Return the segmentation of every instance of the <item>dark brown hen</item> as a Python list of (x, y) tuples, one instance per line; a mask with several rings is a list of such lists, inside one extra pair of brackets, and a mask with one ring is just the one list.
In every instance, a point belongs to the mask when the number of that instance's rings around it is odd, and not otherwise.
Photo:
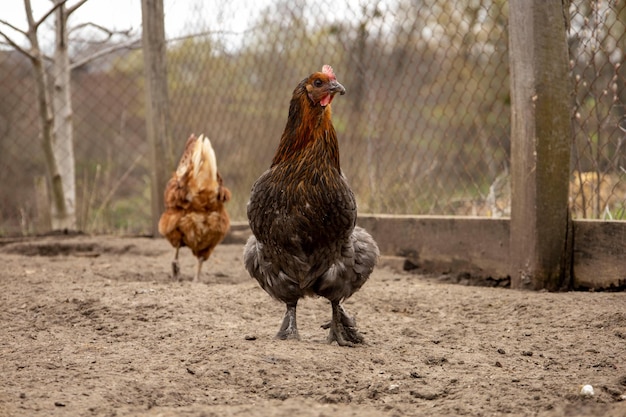
[(253, 233), (244, 247), (244, 264), (250, 274), (268, 294), (286, 304), (287, 309), (277, 337), (281, 339), (299, 339), (296, 321), (296, 307), (299, 299), (306, 296), (323, 296), (331, 302), (332, 316), (330, 323), (322, 327), (330, 328), (328, 341), (347, 346), (363, 342), (363, 338), (357, 330), (354, 319), (347, 315), (341, 304), (367, 281), (378, 260), (379, 250), (373, 238), (363, 229), (356, 226), (357, 212), (355, 198), (341, 170), (337, 136), (331, 120), (331, 103), (336, 93), (343, 95), (346, 89), (337, 81), (331, 66), (325, 65), (321, 72), (315, 72), (300, 82), (293, 92), (286, 126), (270, 168), (260, 176), (253, 186), (247, 208), (248, 219)]

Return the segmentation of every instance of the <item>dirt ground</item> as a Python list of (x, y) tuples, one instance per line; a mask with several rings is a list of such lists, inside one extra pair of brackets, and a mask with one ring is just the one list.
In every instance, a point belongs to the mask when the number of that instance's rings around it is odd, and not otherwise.
[[(182, 252), (183, 282), (173, 282), (169, 276), (173, 251), (163, 239), (82, 236), (0, 241), (0, 416), (346, 416), (612, 416), (626, 416), (626, 293), (537, 293), (445, 283), (442, 279), (402, 272), (382, 263), (365, 286), (346, 303), (347, 310), (355, 316), (368, 344), (350, 349), (325, 343), (326, 331), (319, 326), (330, 318), (329, 304), (323, 299), (304, 299), (297, 310), (301, 341), (274, 340), (285, 308), (265, 294), (242, 268), (242, 244), (222, 244), (204, 268), (202, 283), (191, 282), (196, 261), (188, 251)], [(584, 383), (593, 385), (595, 396), (582, 397), (579, 390)]]

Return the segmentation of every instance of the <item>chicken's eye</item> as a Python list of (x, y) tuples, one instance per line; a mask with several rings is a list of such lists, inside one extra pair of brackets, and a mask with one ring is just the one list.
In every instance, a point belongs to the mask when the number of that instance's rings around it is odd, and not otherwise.
[(314, 87), (318, 88), (322, 86), (323, 83), (322, 80), (318, 79), (315, 79), (313, 83)]

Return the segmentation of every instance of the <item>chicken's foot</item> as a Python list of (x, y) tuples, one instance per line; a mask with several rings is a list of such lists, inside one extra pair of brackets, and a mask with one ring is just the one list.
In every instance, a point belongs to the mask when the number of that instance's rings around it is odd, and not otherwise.
[(300, 339), (297, 327), (296, 318), (296, 309), (297, 303), (287, 303), (287, 309), (284, 316), (283, 321), (278, 333), (277, 332), (276, 338), (281, 340), (294, 339), (298, 340)]
[(322, 325), (322, 328), (330, 329), (330, 330), (327, 340), (329, 344), (335, 341), (341, 346), (347, 346), (352, 347), (356, 344), (364, 343), (364, 337), (358, 332), (354, 318), (350, 317), (338, 301), (331, 301), (332, 314), (332, 318), (329, 323)]
[(179, 251), (179, 247), (178, 246), (175, 250), (175, 256), (173, 261), (172, 262), (172, 275), (173, 279), (178, 280), (179, 280), (180, 276), (180, 268), (178, 260)]

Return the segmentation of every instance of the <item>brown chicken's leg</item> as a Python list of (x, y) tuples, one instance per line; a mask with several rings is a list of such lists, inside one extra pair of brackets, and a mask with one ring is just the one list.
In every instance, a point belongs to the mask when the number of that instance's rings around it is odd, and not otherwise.
[(328, 343), (335, 341), (341, 346), (347, 346), (351, 347), (355, 344), (359, 344), (364, 343), (364, 338), (357, 330), (355, 320), (347, 315), (346, 311), (343, 308), (338, 301), (331, 301), (332, 317), (330, 323), (321, 326), (324, 328), (331, 328), (328, 337)]
[(172, 275), (173, 279), (178, 280), (179, 280), (180, 267), (179, 264), (178, 259), (179, 251), (180, 247), (176, 247), (175, 250), (175, 256), (173, 261), (172, 262)]
[(194, 277), (193, 282), (199, 282), (199, 276), (200, 278), (201, 269), (204, 261), (205, 260), (200, 257), (197, 257), (198, 260), (196, 272)]
[(282, 324), (276, 336), (277, 339), (285, 340), (290, 339), (294, 339), (298, 340), (300, 339), (297, 327), (296, 318), (296, 310), (297, 302), (293, 303), (287, 303), (287, 309), (284, 316)]

